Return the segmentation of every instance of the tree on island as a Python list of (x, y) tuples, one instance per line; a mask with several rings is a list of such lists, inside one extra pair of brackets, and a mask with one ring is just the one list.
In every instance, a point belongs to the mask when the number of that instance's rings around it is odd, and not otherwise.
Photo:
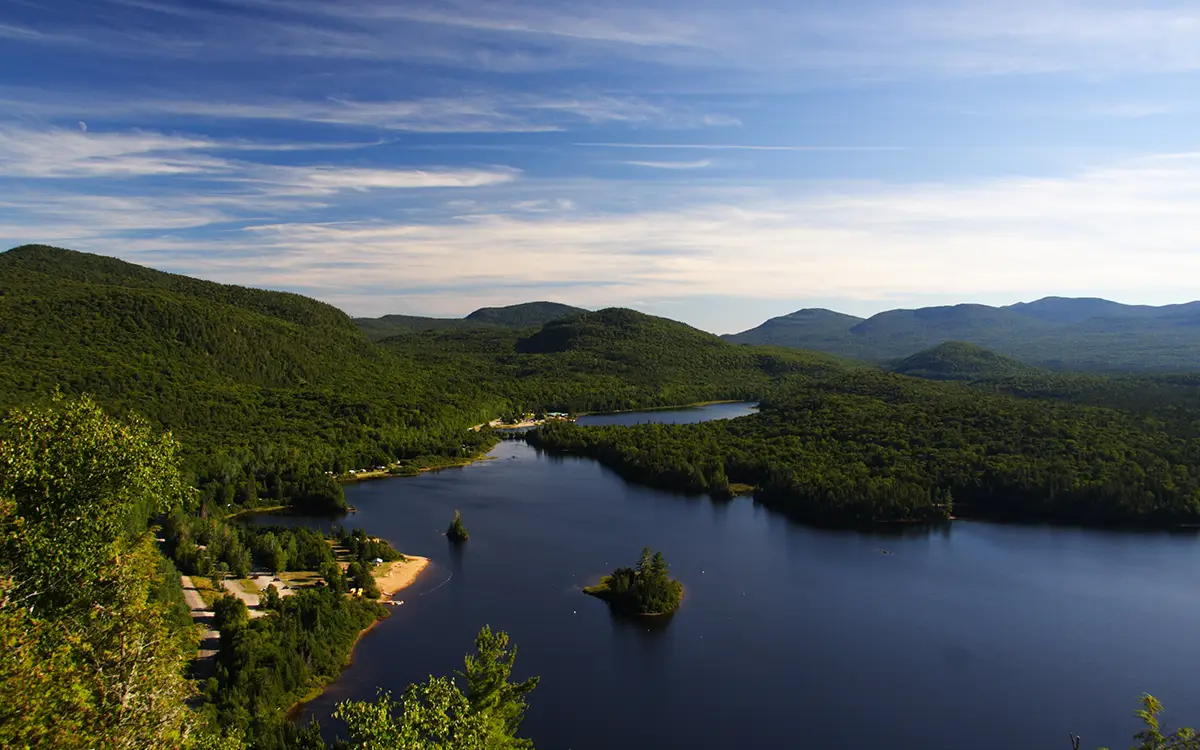
[(462, 522), (461, 513), (455, 509), (454, 517), (446, 532), (447, 537), (452, 541), (457, 542), (465, 541), (470, 537)]
[(669, 568), (661, 552), (654, 552), (647, 547), (642, 550), (640, 559), (636, 569), (627, 567), (617, 568), (611, 575), (603, 577), (599, 585), (582, 589), (585, 593), (602, 598), (618, 609), (641, 615), (657, 615), (672, 612), (679, 607), (682, 600), (683, 585), (669, 577)]

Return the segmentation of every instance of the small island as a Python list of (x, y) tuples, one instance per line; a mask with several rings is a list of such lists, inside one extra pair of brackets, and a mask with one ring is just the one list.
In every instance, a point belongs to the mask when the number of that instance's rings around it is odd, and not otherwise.
[(683, 585), (668, 576), (668, 567), (661, 552), (654, 552), (646, 546), (642, 551), (637, 568), (618, 568), (610, 575), (603, 577), (598, 585), (583, 588), (584, 593), (607, 601), (612, 607), (628, 614), (643, 616), (662, 615), (672, 613), (680, 606), (683, 595)]
[(462, 542), (468, 539), (469, 535), (462, 522), (461, 513), (455, 509), (454, 517), (446, 532), (446, 536), (453, 542)]

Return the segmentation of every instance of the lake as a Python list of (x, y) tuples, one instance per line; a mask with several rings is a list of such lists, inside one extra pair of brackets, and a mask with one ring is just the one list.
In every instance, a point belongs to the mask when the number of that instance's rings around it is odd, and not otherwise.
[[(399, 694), (408, 683), (458, 670), (481, 625), (506, 630), (520, 649), (515, 676), (541, 675), (522, 731), (542, 750), (821, 747), (1004, 750), (1066, 747), (1068, 731), (1083, 735), (1083, 747), (1127, 748), (1138, 723), (1131, 716), (1141, 692), (1152, 692), (1167, 706), (1167, 721), (1200, 722), (1200, 545), (1195, 534), (1121, 532), (961, 521), (946, 526), (870, 532), (823, 530), (800, 525), (745, 498), (719, 502), (631, 485), (590, 459), (543, 455), (522, 442), (504, 441), (483, 461), (464, 468), (347, 486), (347, 500), (360, 511), (344, 521), (386, 538), (402, 551), (434, 560), (415, 586), (397, 595), (407, 603), (362, 639), (347, 671), (306, 713), (326, 719), (338, 700), (374, 698), (377, 685)], [(643, 545), (661, 550), (687, 591), (682, 608), (671, 618), (636, 623), (612, 615), (605, 604), (578, 591), (619, 565), (633, 565)], [(750, 404), (718, 404), (697, 409), (598, 415), (580, 422), (696, 421), (747, 414)], [(472, 538), (458, 551), (441, 535), (457, 507)]]

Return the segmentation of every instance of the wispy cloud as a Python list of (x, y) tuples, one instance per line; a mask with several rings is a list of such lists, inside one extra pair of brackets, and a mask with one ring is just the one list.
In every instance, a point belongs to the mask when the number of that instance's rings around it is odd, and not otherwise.
[(224, 158), (213, 152), (301, 150), (302, 144), (256, 144), (241, 140), (226, 142), (183, 135), (138, 131), (101, 133), (65, 128), (39, 129), (0, 127), (0, 178), (37, 178), (46, 180), (188, 176), (206, 179), (207, 184), (190, 184), (188, 188), (202, 196), (205, 189), (254, 186), (261, 192), (295, 194), (324, 195), (344, 191), (366, 191), (376, 189), (464, 188), (511, 182), (520, 172), (508, 167), (480, 168), (363, 168), (323, 165), (281, 165)]
[[(106, 23), (51, 32), (32, 24), (0, 26), (0, 34), (25, 41), (90, 47), (99, 51), (178, 58), (241, 59), (255, 57), (429, 62), (478, 69), (534, 72), (624, 61), (673, 67), (736, 70), (839, 70), (893, 76), (918, 72), (956, 75), (1057, 71), (1195, 70), (1200, 64), (1195, 52), (1200, 45), (1200, 12), (1190, 2), (1170, 1), (1154, 4), (1099, 4), (1078, 0), (1016, 0), (1007, 3), (928, 0), (892, 3), (862, 0), (835, 5), (782, 4), (769, 0), (698, 5), (681, 14), (677, 3), (666, 0), (601, 0), (583, 5), (542, 0), (488, 3), (351, 0), (335, 3), (306, 0), (244, 0), (230, 24), (230, 9), (217, 6), (200, 9), (178, 2), (117, 3)], [(163, 33), (138, 15), (153, 11), (188, 16), (188, 26)], [(78, 15), (87, 18), (98, 12), (90, 3)]]
[(626, 161), (621, 163), (628, 165), (659, 169), (677, 170), (684, 169), (696, 169), (708, 167), (713, 163), (709, 160), (696, 160), (694, 161)]
[(520, 173), (516, 170), (499, 168), (488, 170), (478, 169), (444, 168), (423, 170), (419, 169), (363, 169), (336, 167), (264, 167), (249, 171), (248, 181), (268, 184), (296, 194), (327, 195), (345, 191), (366, 191), (376, 189), (471, 188), (511, 182)]
[(184, 99), (160, 97), (103, 96), (94, 92), (53, 93), (32, 89), (0, 88), (0, 100), (10, 114), (57, 118), (78, 117), (82, 112), (93, 118), (170, 117), (182, 122), (209, 121), (286, 121), (339, 125), (393, 131), (428, 133), (453, 133), (554, 132), (574, 127), (613, 124), (684, 129), (738, 124), (736, 119), (710, 113), (690, 105), (633, 96), (586, 93), (547, 95), (532, 93), (478, 92), (460, 96), (381, 100), (332, 97), (317, 99), (259, 97), (252, 101), (224, 101), (217, 99)]
[(0, 127), (0, 175), (15, 177), (54, 178), (81, 177), (114, 177), (218, 172), (227, 168), (226, 161), (201, 154), (215, 145), (212, 141), (202, 138), (145, 132), (91, 133), (78, 129), (38, 129)]
[[(104, 231), (86, 236), (86, 247), (227, 281), (303, 290), (348, 304), (354, 313), (384, 313), (421, 300), (428, 312), (445, 312), (459, 302), (444, 290), (474, 288), (469, 304), (478, 305), (498, 288), (537, 286), (547, 294), (588, 306), (703, 295), (791, 299), (803, 297), (900, 300), (934, 294), (966, 299), (1020, 291), (1021, 295), (1091, 293), (1099, 289), (1164, 289), (1176, 279), (1200, 278), (1200, 219), (1193, 208), (1200, 191), (1200, 153), (1122, 162), (1060, 178), (1010, 178), (978, 181), (973, 185), (844, 183), (834, 192), (813, 193), (811, 186), (728, 193), (722, 201), (710, 191), (691, 193), (681, 181), (660, 205), (625, 211), (599, 211), (550, 197), (515, 202), (502, 212), (470, 199), (457, 202), (457, 217), (386, 219), (369, 212), (355, 218), (313, 221), (279, 203), (262, 208), (269, 221), (228, 223), (239, 211), (229, 203), (199, 204), (197, 217), (224, 222), (225, 231), (199, 239), (171, 230), (152, 239), (121, 232), (122, 223), (100, 223)], [(0, 231), (40, 229), (11, 202), (0, 206)], [(42, 208), (41, 239), (57, 241), (62, 230)], [(186, 206), (171, 221), (187, 227)], [(336, 192), (321, 200), (344, 201), (348, 193)], [(94, 203), (96, 214), (120, 207)], [(156, 206), (126, 207), (134, 214)]]
[(843, 145), (767, 145), (700, 143), (647, 143), (625, 142), (579, 142), (575, 146), (626, 149), (676, 149), (730, 151), (768, 151), (791, 152), (862, 152), (906, 150), (910, 147), (901, 146)]

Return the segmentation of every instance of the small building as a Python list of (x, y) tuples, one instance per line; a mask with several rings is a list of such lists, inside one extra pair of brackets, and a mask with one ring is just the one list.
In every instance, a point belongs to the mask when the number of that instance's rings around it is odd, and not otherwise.
[(380, 565), (384, 562), (381, 558), (377, 557), (371, 560), (373, 565)]

